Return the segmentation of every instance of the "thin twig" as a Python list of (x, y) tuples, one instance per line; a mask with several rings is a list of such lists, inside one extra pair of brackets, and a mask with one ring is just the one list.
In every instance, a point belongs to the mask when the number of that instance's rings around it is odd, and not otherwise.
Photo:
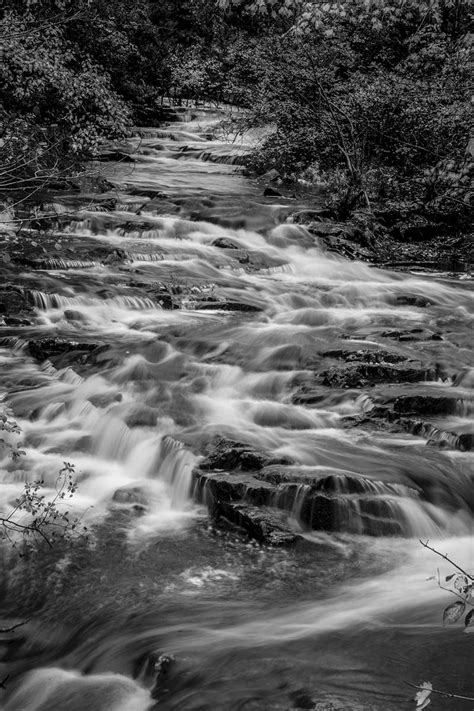
[(434, 548), (428, 545), (429, 540), (427, 540), (425, 544), (420, 538), (419, 541), (422, 546), (430, 550), (447, 561), (462, 573), (467, 576), (470, 580), (474, 582), (474, 577), (473, 577), (458, 565), (451, 560), (447, 555), (443, 554)]
[[(446, 698), (454, 698), (464, 700), (474, 701), (474, 697), (464, 696), (455, 694), (448, 692), (443, 691), (434, 689), (429, 689), (430, 692), (440, 695)], [(418, 685), (413, 684), (409, 682), (403, 682), (413, 688), (422, 691), (429, 691), (425, 687)]]

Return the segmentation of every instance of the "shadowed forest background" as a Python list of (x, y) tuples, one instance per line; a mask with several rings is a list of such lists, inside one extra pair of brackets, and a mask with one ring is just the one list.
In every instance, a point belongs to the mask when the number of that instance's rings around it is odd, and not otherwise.
[(298, 0), (176, 0), (7, 0), (0, 28), (3, 47), (0, 77), (2, 87), (0, 191), (5, 208), (27, 197), (30, 201), (51, 180), (56, 187), (79, 171), (81, 162), (97, 155), (102, 141), (128, 135), (133, 124), (156, 125), (163, 117), (163, 103), (218, 102), (246, 108), (243, 124), (270, 128), (264, 141), (247, 159), (249, 169), (260, 174), (274, 168), (285, 180), (299, 177), (327, 187), (330, 202), (342, 218), (358, 207), (369, 208), (379, 201), (409, 202), (429, 207), (431, 213), (449, 223), (465, 221), (472, 198), (472, 147), (468, 150), (470, 123), (470, 78), (472, 74), (472, 7), (466, 0), (347, 0), (335, 2), (302, 2)]

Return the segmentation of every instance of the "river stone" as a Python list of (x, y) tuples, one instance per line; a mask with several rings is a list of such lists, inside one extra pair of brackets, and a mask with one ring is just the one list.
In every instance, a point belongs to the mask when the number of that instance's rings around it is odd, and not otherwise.
[(463, 400), (453, 395), (403, 395), (396, 398), (394, 402), (394, 411), (401, 414), (422, 414), (430, 416), (451, 415), (458, 414), (462, 409)]
[(435, 379), (436, 373), (434, 369), (424, 368), (420, 364), (409, 360), (406, 365), (394, 364), (396, 365), (358, 363), (342, 366), (336, 366), (328, 369), (321, 374), (323, 384), (331, 387), (348, 388), (357, 388), (378, 383), (388, 383), (421, 382)]
[(113, 493), (112, 499), (115, 503), (124, 504), (136, 504), (144, 506), (147, 506), (149, 499), (148, 493), (141, 486), (126, 486), (118, 489)]
[(277, 494), (277, 487), (271, 482), (262, 481), (249, 474), (243, 473), (237, 473), (231, 474), (219, 472), (203, 472), (198, 469), (193, 471), (193, 477), (195, 488), (195, 495), (198, 500), (204, 502), (211, 508), (221, 501), (239, 501), (244, 500), (255, 505), (271, 505)]
[(236, 470), (249, 471), (258, 470), (269, 464), (291, 464), (289, 458), (281, 457), (277, 458), (273, 457), (269, 453), (241, 442), (225, 439), (227, 438), (220, 438), (210, 446), (206, 458), (200, 462), (200, 468), (204, 470)]
[(127, 412), (124, 418), (125, 423), (130, 427), (155, 427), (157, 423), (157, 420), (160, 415), (160, 411), (144, 404), (134, 404)]
[(281, 511), (267, 507), (258, 507), (240, 503), (228, 503), (220, 502), (214, 511), (214, 518), (219, 519), (223, 518), (244, 531), (252, 538), (262, 543), (273, 546), (288, 546), (296, 543), (300, 536), (290, 529), (285, 520), (286, 516)]
[(84, 322), (87, 320), (84, 314), (80, 311), (68, 309), (64, 311), (64, 315), (67, 321), (72, 321)]
[(240, 246), (229, 239), (225, 237), (220, 237), (211, 242), (212, 246), (219, 248), (226, 249), (240, 249)]
[(356, 350), (342, 349), (334, 349), (332, 350), (324, 351), (320, 354), (324, 357), (339, 359), (348, 362), (370, 363), (374, 364), (379, 363), (388, 363), (392, 364), (407, 361), (406, 356), (385, 350), (376, 350), (360, 349)]
[(84, 355), (90, 353), (100, 346), (96, 343), (82, 343), (59, 338), (45, 338), (47, 339), (33, 340), (28, 341), (28, 348), (31, 355), (38, 360), (42, 361), (66, 354), (73, 355), (73, 359), (79, 359)]
[(283, 197), (282, 193), (275, 189), (271, 187), (268, 187), (264, 189), (264, 194), (263, 192), (264, 197)]

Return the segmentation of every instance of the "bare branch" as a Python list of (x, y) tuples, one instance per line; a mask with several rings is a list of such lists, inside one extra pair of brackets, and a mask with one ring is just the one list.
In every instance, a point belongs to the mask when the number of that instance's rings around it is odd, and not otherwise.
[[(430, 689), (430, 692), (440, 695), (446, 698), (454, 698), (464, 700), (474, 701), (474, 697), (468, 696), (459, 695), (443, 691), (434, 689)], [(423, 686), (413, 684), (409, 682), (403, 682), (413, 688), (422, 691), (427, 691)]]
[(444, 559), (452, 565), (458, 570), (465, 575), (472, 581), (474, 582), (474, 577), (468, 573), (458, 565), (451, 560), (447, 555), (443, 554), (434, 548), (427, 544), (430, 542), (427, 539), (426, 543), (419, 539), (419, 541), (423, 547), (425, 547)]

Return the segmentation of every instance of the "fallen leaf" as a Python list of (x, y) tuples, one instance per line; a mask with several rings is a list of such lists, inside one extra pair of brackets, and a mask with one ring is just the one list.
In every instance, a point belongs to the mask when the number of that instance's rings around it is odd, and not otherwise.
[(414, 699), (416, 702), (416, 709), (420, 711), (425, 708), (429, 705), (430, 701), (429, 697), (431, 693), (433, 688), (431, 682), (423, 682), (420, 686), (420, 690), (415, 695)]
[(456, 576), (456, 577), (453, 584), (454, 587), (459, 593), (464, 594), (467, 592), (468, 588), (468, 580), (466, 576), (460, 574)]
[(453, 624), (458, 621), (465, 611), (466, 605), (463, 601), (457, 601), (448, 606), (444, 611), (443, 616), (443, 624)]
[(469, 613), (466, 615), (465, 622), (465, 632), (469, 633), (474, 631), (474, 609), (471, 609)]

